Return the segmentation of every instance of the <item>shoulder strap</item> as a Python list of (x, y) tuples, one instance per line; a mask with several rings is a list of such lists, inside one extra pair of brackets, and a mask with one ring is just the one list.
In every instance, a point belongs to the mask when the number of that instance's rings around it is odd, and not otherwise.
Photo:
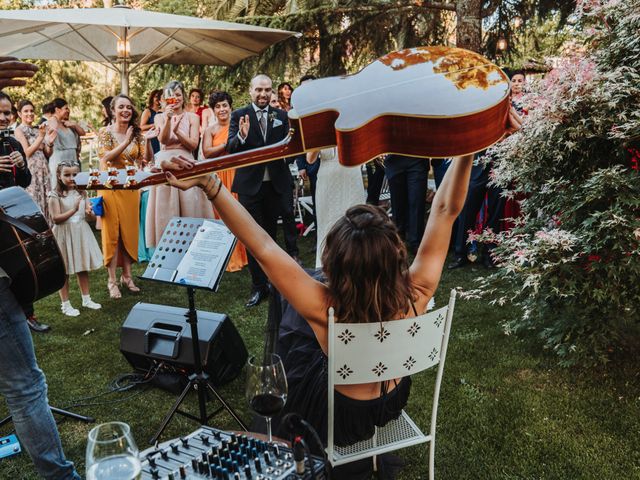
[(0, 210), (0, 222), (8, 223), (9, 224), (30, 236), (38, 241), (42, 242), (46, 240), (46, 236), (36, 231), (26, 224), (19, 220), (6, 214), (4, 211)]

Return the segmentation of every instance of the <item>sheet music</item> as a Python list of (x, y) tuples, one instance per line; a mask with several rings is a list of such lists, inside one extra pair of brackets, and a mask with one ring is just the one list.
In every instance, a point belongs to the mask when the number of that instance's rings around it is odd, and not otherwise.
[(187, 251), (177, 267), (174, 281), (180, 284), (212, 288), (221, 274), (231, 250), (234, 245), (235, 237), (227, 227), (220, 223), (204, 220)]

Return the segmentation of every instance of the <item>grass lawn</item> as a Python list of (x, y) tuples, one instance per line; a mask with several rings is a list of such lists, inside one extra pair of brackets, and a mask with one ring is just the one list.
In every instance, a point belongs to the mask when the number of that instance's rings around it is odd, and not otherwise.
[[(443, 479), (617, 479), (640, 478), (640, 401), (639, 360), (634, 357), (595, 371), (557, 368), (555, 358), (542, 352), (536, 342), (502, 334), (500, 322), (518, 313), (513, 308), (489, 306), (479, 301), (457, 301), (440, 402), (436, 454), (436, 475)], [(185, 290), (141, 281), (142, 293), (135, 295), (125, 291), (121, 300), (108, 299), (105, 269), (91, 274), (93, 299), (104, 305), (98, 312), (83, 309), (80, 318), (65, 318), (59, 311), (59, 299), (54, 295), (39, 301), (35, 308), (40, 319), (54, 328), (49, 335), (34, 334), (37, 358), (48, 379), (50, 404), (64, 408), (76, 403), (103, 403), (72, 409), (79, 413), (95, 416), (99, 422), (120, 420), (130, 424), (139, 446), (143, 449), (175, 397), (157, 389), (105, 395), (91, 402), (77, 402), (80, 398), (105, 392), (113, 378), (132, 370), (119, 351), (119, 329), (133, 305), (139, 301), (186, 307)], [(197, 293), (196, 302), (199, 309), (227, 313), (239, 330), (250, 352), (260, 352), (267, 305), (248, 310), (243, 306), (249, 292), (249, 275), (246, 271), (225, 275), (218, 294)], [(87, 434), (92, 425), (66, 420), (59, 423), (65, 453), (84, 474), (84, 458)], [(434, 375), (431, 371), (416, 377), (408, 411), (426, 427), (431, 414), (427, 406)], [(485, 273), (484, 269), (469, 267), (445, 272), (435, 301), (439, 307), (447, 301), (450, 288), (470, 286), (474, 278)], [(0, 461), (0, 479), (37, 479), (26, 453)], [(401, 479), (427, 479), (426, 447), (417, 447), (401, 452), (407, 463)], [(220, 390), (247, 421), (251, 417), (244, 399), (244, 375)], [(174, 418), (163, 438), (167, 439), (192, 432), (197, 426), (183, 417)], [(301, 248), (306, 265), (313, 265), (312, 239), (302, 239)], [(237, 428), (226, 412), (213, 419), (213, 425), (222, 428)], [(75, 281), (72, 287), (72, 305), (80, 307), (80, 297)], [(195, 412), (196, 403), (193, 394), (188, 403)], [(5, 427), (1, 434), (8, 434), (12, 427)], [(7, 414), (2, 403), (0, 415)]]

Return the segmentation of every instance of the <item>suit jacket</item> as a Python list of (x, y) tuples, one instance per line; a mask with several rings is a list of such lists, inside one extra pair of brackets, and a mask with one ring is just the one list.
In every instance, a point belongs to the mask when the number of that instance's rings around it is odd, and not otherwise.
[[(286, 112), (282, 110), (268, 107), (267, 128), (266, 141), (263, 137), (253, 105), (249, 105), (234, 111), (231, 116), (227, 146), (227, 152), (232, 153), (241, 152), (277, 143), (285, 138), (289, 129), (288, 116)], [(270, 180), (275, 190), (280, 194), (289, 192), (292, 187), (292, 178), (287, 164), (281, 158), (270, 162), (236, 169), (232, 188), (233, 192), (246, 195), (256, 195), (262, 185), (265, 169), (268, 169)], [(249, 114), (250, 124), (248, 135), (243, 145), (238, 137), (239, 119)], [(273, 123), (279, 123), (276, 127)]]

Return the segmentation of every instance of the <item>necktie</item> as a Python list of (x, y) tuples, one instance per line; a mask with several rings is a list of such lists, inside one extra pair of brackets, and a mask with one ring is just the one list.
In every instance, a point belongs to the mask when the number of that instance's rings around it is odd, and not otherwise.
[(262, 134), (264, 140), (266, 140), (267, 126), (267, 112), (264, 110), (260, 110), (258, 111), (259, 115), (259, 121), (260, 127)]

